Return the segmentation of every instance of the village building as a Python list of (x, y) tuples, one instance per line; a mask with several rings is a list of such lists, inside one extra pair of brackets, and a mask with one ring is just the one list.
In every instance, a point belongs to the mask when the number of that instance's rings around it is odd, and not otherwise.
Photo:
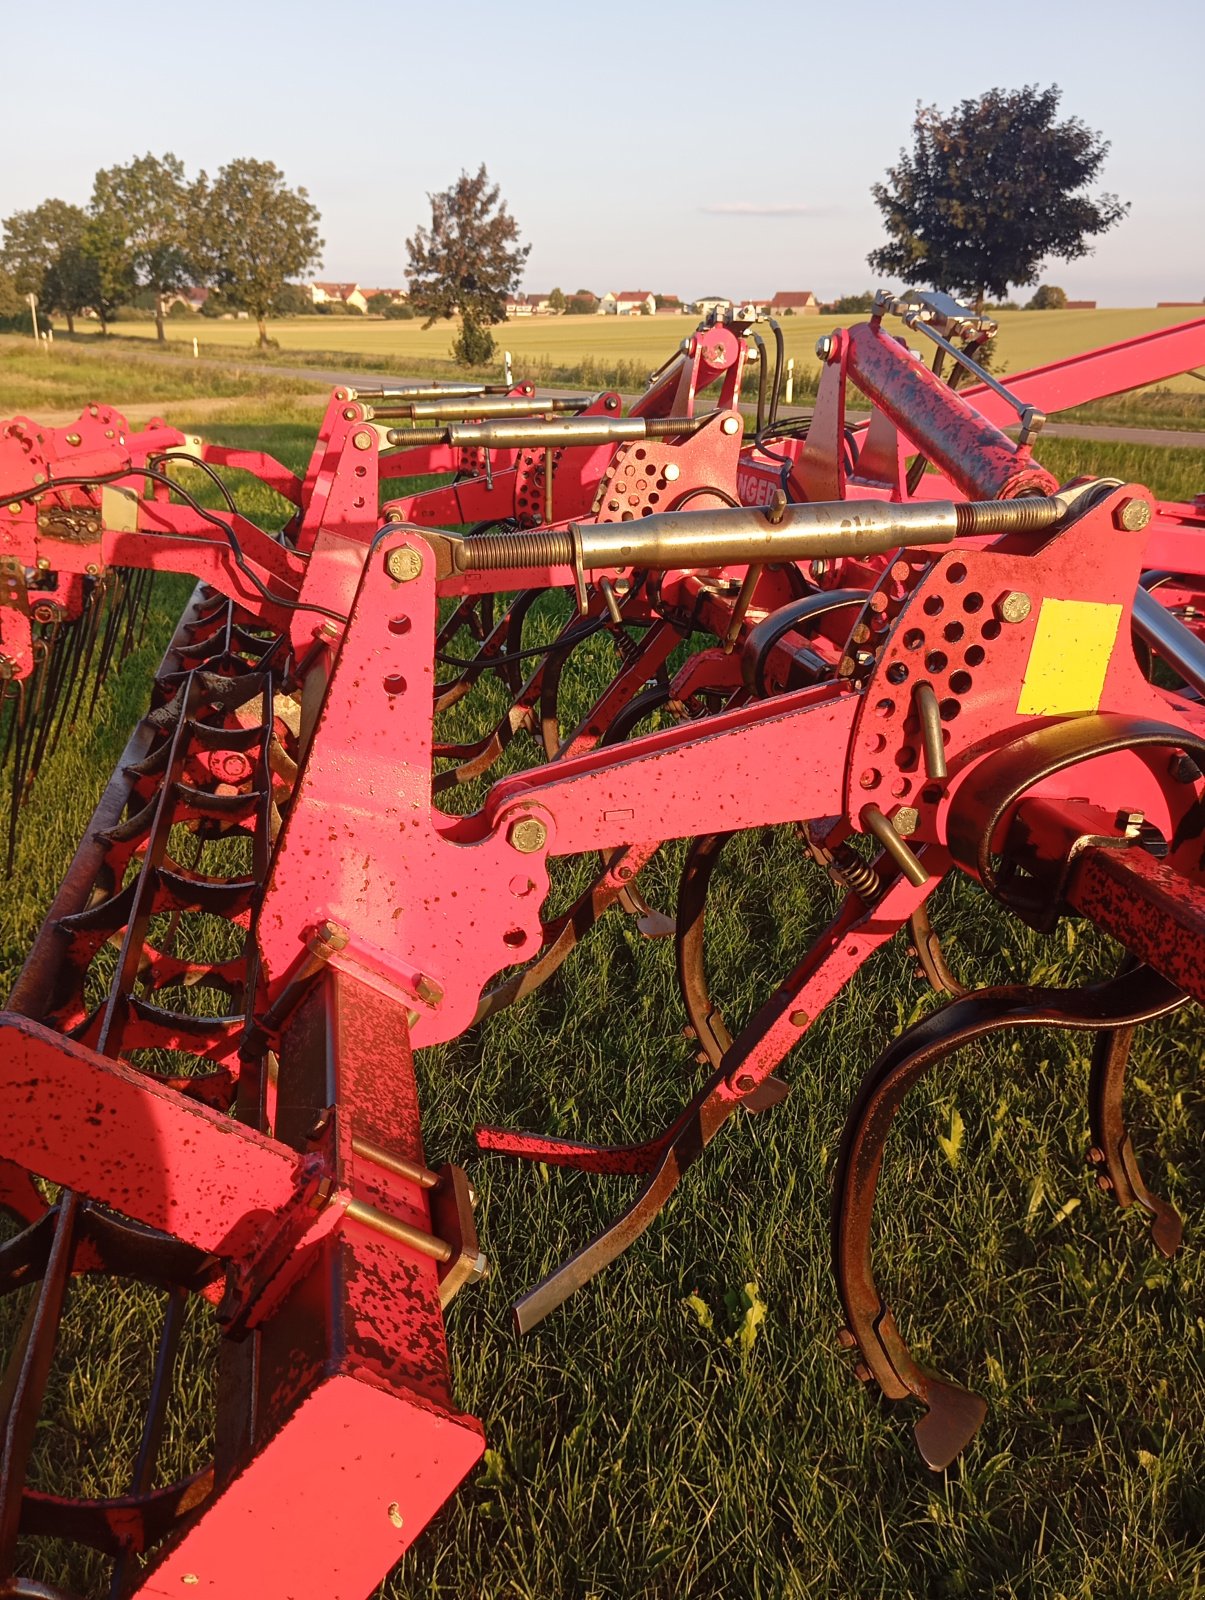
[(339, 303), (361, 312), (367, 311), (367, 298), (357, 283), (314, 282), (306, 286), (310, 291), (312, 302), (316, 306)]
[(777, 291), (766, 308), (769, 315), (775, 317), (781, 317), (788, 314), (799, 315), (818, 314), (820, 308), (816, 295), (810, 290), (803, 291)]
[(649, 291), (624, 291), (617, 293), (609, 291), (600, 298), (597, 310), (599, 314), (629, 315), (646, 313), (655, 314), (657, 307), (656, 297)]

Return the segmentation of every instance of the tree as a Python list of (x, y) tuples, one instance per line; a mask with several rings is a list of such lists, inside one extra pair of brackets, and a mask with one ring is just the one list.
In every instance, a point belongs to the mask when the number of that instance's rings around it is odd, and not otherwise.
[(1110, 145), (1077, 118), (1055, 121), (1062, 90), (1031, 85), (1012, 91), (994, 88), (976, 100), (964, 100), (949, 114), (918, 105), (913, 125), (913, 146), (871, 191), (885, 221), (890, 242), (869, 254), (868, 263), (879, 272), (973, 298), (980, 307), (987, 292), (1003, 298), (1009, 286), (1033, 283), (1045, 259), (1074, 260), (1090, 252), (1089, 240), (1115, 226), (1130, 208), (1109, 192), (1093, 198), (1085, 192), (1104, 162)]
[(152, 291), (158, 340), (165, 341), (164, 300), (171, 293), (187, 287), (196, 275), (189, 249), (191, 219), (198, 186), (187, 183), (182, 162), (170, 152), (159, 158), (149, 154), (133, 159), (128, 165), (99, 170), (94, 181), (92, 213), (106, 216), (106, 228), (113, 236), (123, 224), (128, 256), (138, 284)]
[(15, 279), (9, 271), (0, 266), (0, 328), (8, 329), (15, 328), (23, 318), (29, 325), (29, 308), (17, 287)]
[(1034, 295), (1026, 304), (1026, 309), (1038, 310), (1055, 309), (1065, 309), (1067, 304), (1067, 296), (1065, 290), (1057, 286), (1044, 284), (1040, 286)]
[(42, 311), (59, 311), (66, 317), (69, 333), (74, 333), (74, 317), (95, 299), (94, 266), (80, 249), (88, 220), (84, 209), (58, 199), (48, 199), (32, 210), (17, 212), (4, 220), (3, 260), (19, 294), (35, 293)]
[[(428, 195), (433, 210), (430, 228), (419, 227), (407, 241), (410, 302), (426, 319), (424, 326), (460, 315), (462, 331), (452, 347), (455, 358), (465, 364), (485, 364), (494, 352), (494, 341), (486, 329), (505, 320), (505, 296), (515, 292), (531, 247), (518, 244), (519, 227), (500, 198), (499, 186), (490, 183), (484, 162), (473, 177), (462, 171), (459, 179), (445, 191)], [(468, 361), (470, 350), (476, 359)]]
[(840, 314), (849, 314), (868, 313), (873, 309), (874, 295), (871, 290), (860, 294), (847, 294), (839, 297), (832, 305), (830, 309), (834, 312)]
[(569, 297), (566, 302), (565, 309), (566, 313), (572, 315), (592, 314), (596, 309), (596, 301), (580, 292)]
[(304, 188), (291, 189), (285, 185), (284, 174), (271, 162), (244, 158), (233, 161), (219, 171), (211, 187), (206, 183), (198, 202), (193, 236), (195, 253), (208, 278), (227, 303), (251, 314), (257, 321), (260, 348), (267, 347), (266, 320), (287, 282), (318, 269), (323, 241), (318, 235), (320, 216)]
[(136, 290), (134, 265), (129, 250), (124, 221), (111, 209), (95, 211), (88, 217), (80, 247), (81, 251), (91, 264), (93, 291), (92, 307), (100, 320), (103, 335), (119, 306), (127, 303)]
[(567, 305), (566, 297), (560, 288), (556, 287), (550, 293), (548, 299), (548, 305), (551, 312), (556, 313), (564, 313)]

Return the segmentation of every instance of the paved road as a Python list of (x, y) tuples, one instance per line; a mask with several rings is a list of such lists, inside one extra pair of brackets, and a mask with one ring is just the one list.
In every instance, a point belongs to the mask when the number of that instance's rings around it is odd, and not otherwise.
[[(1139, 445), (1205, 449), (1205, 433), (1200, 432), (1105, 425), (1049, 422), (1043, 430), (1044, 436)], [(266, 370), (283, 377), (303, 380), (328, 389), (337, 386), (409, 385), (423, 388), (441, 381), (372, 372), (270, 364), (266, 369), (260, 362), (248, 363), (249, 369), (258, 373)], [(196, 359), (129, 352), (137, 357), (152, 362), (230, 369), (231, 361), (203, 357)], [(153, 407), (133, 406), (124, 409), (130, 421), (140, 420), (135, 412), (150, 416), (186, 405), (193, 412), (206, 402), (164, 401)], [(541, 388), (538, 392), (546, 396), (569, 395), (580, 392), (570, 389)], [(797, 415), (799, 408), (781, 407), (780, 416)], [(62, 425), (74, 419), (74, 415), (59, 422), (48, 417), (43, 419), (50, 425)], [(865, 420), (862, 416), (850, 413), (850, 421)], [(625, 395), (625, 400), (636, 398)]]

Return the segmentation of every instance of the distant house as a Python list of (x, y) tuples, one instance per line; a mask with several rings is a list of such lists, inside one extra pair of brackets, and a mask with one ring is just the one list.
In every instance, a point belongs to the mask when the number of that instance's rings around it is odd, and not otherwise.
[(504, 303), (504, 309), (507, 318), (532, 316), (533, 312), (533, 307), (524, 294), (508, 296)]
[(599, 307), (599, 296), (589, 289), (579, 289), (566, 298), (580, 301), (588, 305), (593, 311)]
[(600, 298), (598, 309), (601, 314), (626, 315), (645, 313), (654, 314), (657, 308), (655, 295), (647, 291), (624, 291), (617, 293), (609, 291)]
[(766, 308), (770, 316), (779, 317), (790, 313), (796, 315), (818, 314), (820, 308), (816, 295), (810, 290), (804, 291), (777, 291)]
[(1196, 307), (1205, 304), (1205, 301), (1163, 301), (1157, 302), (1157, 308), (1171, 308)]
[(732, 309), (733, 301), (725, 297), (707, 296), (697, 298), (695, 305), (698, 314), (705, 317), (714, 311), (720, 314), (726, 313)]
[(390, 304), (404, 304), (408, 298), (407, 292), (399, 288), (384, 288), (360, 287), (359, 292), (367, 303), (378, 297), (385, 297)]
[(187, 287), (164, 298), (164, 311), (170, 311), (177, 303), (195, 312), (199, 312), (208, 300), (211, 291), (205, 287)]
[(687, 309), (677, 295), (658, 295), (656, 299), (656, 310), (658, 314), (681, 314)]
[(552, 309), (549, 302), (551, 291), (547, 293), (541, 293), (533, 291), (526, 291), (524, 297), (530, 309), (530, 313), (534, 315), (541, 315), (552, 314)]
[(367, 307), (366, 295), (356, 283), (315, 282), (308, 285), (314, 305), (319, 306), (335, 303), (341, 303), (360, 312), (366, 311)]
[(1082, 310), (1093, 310), (1097, 309), (1097, 302), (1094, 300), (1067, 300), (1065, 309)]

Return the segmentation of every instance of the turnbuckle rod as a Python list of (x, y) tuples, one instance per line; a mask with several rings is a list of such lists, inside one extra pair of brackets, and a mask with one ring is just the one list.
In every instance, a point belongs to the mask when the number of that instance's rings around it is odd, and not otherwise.
[[(442, 428), (389, 429), (385, 442), (393, 448), (443, 444), (459, 447), (501, 448), (524, 447), (550, 448), (612, 444), (694, 434), (717, 413), (700, 416), (651, 418), (637, 417), (562, 417), (543, 422), (538, 418), (452, 424)], [(530, 413), (532, 403), (523, 402)], [(739, 421), (732, 416), (733, 423), (739, 428)]]
[(453, 558), (457, 570), (474, 571), (566, 565), (584, 569), (627, 567), (652, 570), (864, 556), (903, 547), (947, 544), (962, 536), (989, 536), (1051, 528), (1066, 514), (1066, 506), (1055, 497), (963, 503), (941, 502), (902, 504), (865, 501), (816, 502), (789, 506), (771, 522), (762, 507), (660, 513), (627, 523), (571, 524), (566, 528), (466, 538), (453, 544)]
[(492, 384), (436, 384), (421, 386), (377, 386), (365, 388), (348, 388), (346, 392), (348, 400), (374, 400), (406, 401), (436, 398), (457, 399), (485, 395), (510, 395), (511, 387), (504, 383)]
[(370, 408), (370, 418), (404, 418), (414, 421), (455, 421), (565, 413), (578, 413), (591, 403), (590, 397), (568, 397), (546, 398), (502, 396), (489, 396), (477, 399), (470, 396), (457, 398), (441, 395), (436, 398), (421, 399), (405, 404)]

